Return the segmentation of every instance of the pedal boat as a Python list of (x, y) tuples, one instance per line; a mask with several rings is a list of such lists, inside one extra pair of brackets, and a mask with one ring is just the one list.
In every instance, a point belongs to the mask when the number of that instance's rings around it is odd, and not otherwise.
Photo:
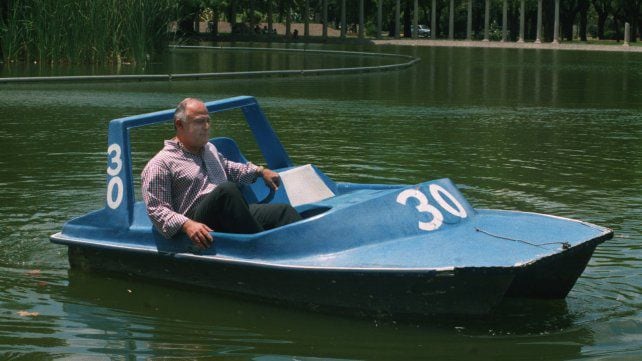
[[(109, 125), (106, 200), (104, 208), (66, 222), (61, 231), (51, 236), (52, 242), (67, 246), (71, 268), (122, 273), (194, 286), (271, 302), (333, 312), (384, 315), (475, 315), (488, 313), (505, 297), (561, 299), (567, 295), (585, 268), (596, 246), (612, 236), (612, 230), (584, 222), (555, 216), (523, 212), (473, 208), (450, 179), (439, 179), (413, 185), (360, 184), (334, 181), (313, 165), (294, 166), (254, 97), (243, 96), (205, 103), (211, 114), (241, 109), (268, 166), (281, 174), (283, 185), (271, 195), (261, 180), (241, 188), (248, 202), (288, 202), (304, 217), (301, 221), (257, 234), (237, 234), (213, 232), (214, 246), (205, 250), (196, 249), (184, 234), (167, 240), (153, 228), (143, 203), (135, 199), (129, 132), (132, 128), (172, 121), (173, 109), (112, 120)], [(212, 143), (229, 159), (242, 162), (247, 161), (234, 141), (228, 138), (213, 138)]]

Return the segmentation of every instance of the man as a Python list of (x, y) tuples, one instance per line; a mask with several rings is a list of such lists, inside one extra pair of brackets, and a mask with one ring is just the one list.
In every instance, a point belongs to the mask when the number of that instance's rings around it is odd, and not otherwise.
[(204, 103), (200, 99), (186, 98), (177, 106), (174, 117), (175, 137), (165, 141), (164, 148), (148, 162), (142, 173), (142, 194), (147, 207), (147, 211), (154, 225), (167, 239), (183, 230), (196, 246), (207, 249), (212, 243), (211, 231), (239, 233), (254, 233), (291, 223), (301, 219), (299, 215), (289, 204), (247, 204), (235, 183), (248, 184), (254, 182), (258, 177), (262, 177), (268, 187), (274, 190), (278, 188), (280, 181), (278, 173), (251, 163), (246, 164), (233, 162), (225, 159), (209, 141), (210, 119), (209, 113)]

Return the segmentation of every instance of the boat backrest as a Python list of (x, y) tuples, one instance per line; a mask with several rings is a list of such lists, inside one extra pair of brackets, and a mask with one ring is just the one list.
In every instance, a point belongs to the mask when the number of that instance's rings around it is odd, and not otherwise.
[[(211, 138), (210, 143), (214, 144), (219, 152), (228, 160), (239, 163), (248, 163), (247, 159), (243, 154), (237, 144), (233, 139), (226, 137)], [(256, 186), (255, 184), (249, 185), (239, 185), (239, 188), (245, 199), (250, 204), (257, 203), (261, 199), (265, 198), (268, 192), (265, 186), (261, 186), (262, 182)]]
[(218, 137), (210, 140), (210, 143), (214, 144), (219, 152), (227, 159), (239, 163), (248, 163), (248, 161), (242, 153), (239, 148), (237, 144), (233, 139), (225, 137)]

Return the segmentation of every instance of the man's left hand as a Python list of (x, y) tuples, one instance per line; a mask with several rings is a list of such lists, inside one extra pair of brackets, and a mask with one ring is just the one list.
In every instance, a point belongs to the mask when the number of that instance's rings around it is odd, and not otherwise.
[(280, 177), (278, 173), (266, 168), (262, 171), (262, 176), (266, 185), (271, 189), (275, 191), (277, 190), (280, 184)]

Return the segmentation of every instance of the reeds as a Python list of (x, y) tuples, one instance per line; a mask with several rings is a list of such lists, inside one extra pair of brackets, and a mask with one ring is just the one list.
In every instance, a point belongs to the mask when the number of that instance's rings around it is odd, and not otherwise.
[(169, 39), (168, 24), (176, 18), (178, 0), (9, 0), (8, 11), (5, 18), (0, 17), (0, 45), (5, 62), (20, 61), (35, 61), (43, 63), (70, 63), (74, 64), (89, 63), (96, 64), (126, 61), (140, 63), (164, 49)]

